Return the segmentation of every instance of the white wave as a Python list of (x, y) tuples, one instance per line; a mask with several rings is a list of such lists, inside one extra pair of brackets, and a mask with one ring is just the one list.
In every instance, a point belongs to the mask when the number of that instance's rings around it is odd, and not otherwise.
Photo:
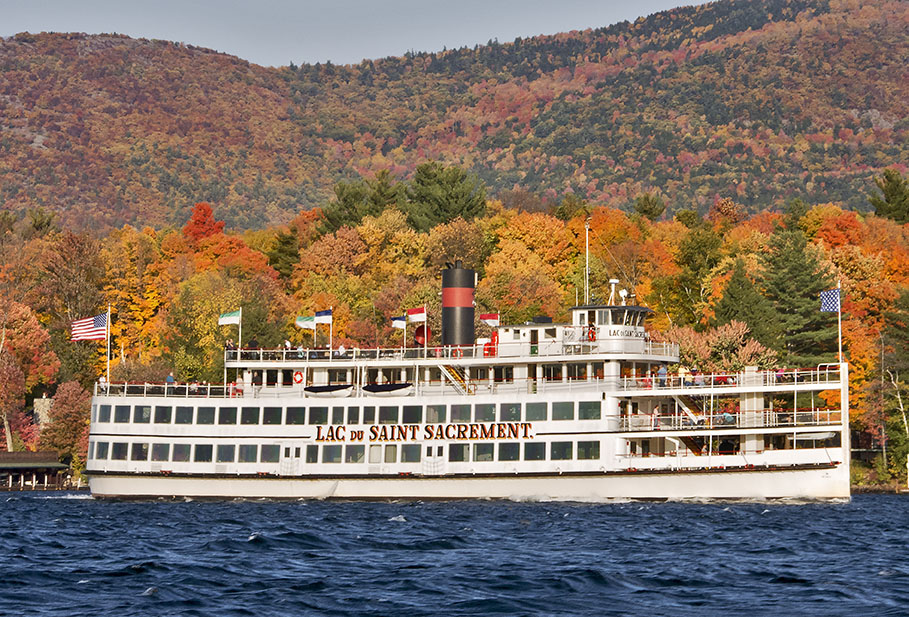
[(398, 515), (388, 519), (388, 521), (393, 522), (407, 522), (407, 519), (402, 515)]

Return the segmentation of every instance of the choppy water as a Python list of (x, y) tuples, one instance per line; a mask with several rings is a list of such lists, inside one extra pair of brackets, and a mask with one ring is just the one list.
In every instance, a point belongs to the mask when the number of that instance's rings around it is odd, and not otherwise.
[(182, 502), (126, 503), (96, 501), (83, 494), (26, 493), (0, 495), (0, 615), (318, 615), (780, 615), (909, 615), (909, 496), (857, 495), (850, 504), (575, 504), (484, 502), (398, 503), (272, 502)]

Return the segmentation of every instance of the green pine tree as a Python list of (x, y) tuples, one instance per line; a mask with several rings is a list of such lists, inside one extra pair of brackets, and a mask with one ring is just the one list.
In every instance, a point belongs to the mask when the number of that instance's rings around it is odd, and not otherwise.
[(724, 290), (723, 295), (714, 308), (714, 317), (711, 321), (711, 326), (715, 327), (726, 324), (734, 320), (745, 323), (749, 328), (752, 338), (772, 349), (776, 334), (774, 330), (775, 324), (773, 307), (769, 301), (759, 293), (753, 282), (746, 276), (744, 261), (740, 258), (735, 261), (731, 276)]
[(410, 224), (417, 231), (425, 232), (440, 223), (446, 223), (458, 217), (468, 221), (486, 212), (486, 187), (478, 178), (455, 166), (445, 167), (441, 163), (433, 161), (420, 165), (416, 170), (414, 177), (407, 188), (405, 210)]
[(820, 293), (835, 286), (830, 274), (823, 268), (818, 259), (808, 248), (806, 235), (800, 230), (777, 229), (769, 240), (769, 251), (763, 258), (762, 282), (765, 296), (770, 302), (774, 311), (772, 317), (777, 332), (771, 346), (779, 352), (783, 361), (794, 367), (810, 367), (820, 363), (836, 361), (837, 335), (836, 314), (828, 312), (820, 312)]
[(875, 183), (881, 191), (881, 195), (875, 194), (869, 196), (869, 202), (875, 207), (875, 211), (878, 216), (890, 218), (901, 224), (909, 222), (909, 180), (904, 179), (896, 169), (886, 169), (881, 178), (876, 178)]
[(291, 231), (287, 232), (278, 232), (275, 239), (276, 241), (275, 246), (267, 254), (269, 263), (280, 275), (285, 281), (289, 281), (296, 263), (299, 261), (299, 244), (297, 236)]

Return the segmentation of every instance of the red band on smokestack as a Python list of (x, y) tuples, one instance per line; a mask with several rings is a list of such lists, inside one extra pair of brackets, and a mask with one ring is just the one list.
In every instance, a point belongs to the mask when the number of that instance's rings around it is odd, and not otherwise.
[(462, 288), (448, 287), (442, 289), (442, 306), (447, 308), (462, 307), (473, 307), (474, 292), (473, 288)]

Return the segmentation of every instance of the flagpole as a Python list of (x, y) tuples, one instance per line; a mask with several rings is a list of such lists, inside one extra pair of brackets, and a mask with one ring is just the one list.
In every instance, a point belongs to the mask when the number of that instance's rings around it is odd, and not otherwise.
[(428, 358), (428, 335), (429, 331), (428, 322), (428, 317), (425, 302), (423, 306), (424, 326), (424, 358)]
[(107, 364), (107, 383), (110, 384), (110, 342), (111, 320), (111, 307), (110, 302), (108, 308), (107, 321), (107, 330), (106, 334), (107, 344), (107, 351), (106, 356)]
[(405, 308), (404, 327), (403, 331), (402, 348), (402, 354), (406, 354), (407, 329), (407, 313)]
[(239, 326), (238, 335), (238, 346), (237, 344), (238, 350), (242, 348), (242, 305), (239, 311), (240, 313), (238, 325)]
[(333, 344), (333, 306), (330, 306), (330, 319), (329, 323), (330, 329), (330, 334), (329, 351), (331, 352)]
[(843, 361), (842, 346), (842, 320), (841, 322), (842, 306), (841, 279), (838, 279), (837, 283), (838, 319), (838, 352), (839, 362), (841, 365)]

